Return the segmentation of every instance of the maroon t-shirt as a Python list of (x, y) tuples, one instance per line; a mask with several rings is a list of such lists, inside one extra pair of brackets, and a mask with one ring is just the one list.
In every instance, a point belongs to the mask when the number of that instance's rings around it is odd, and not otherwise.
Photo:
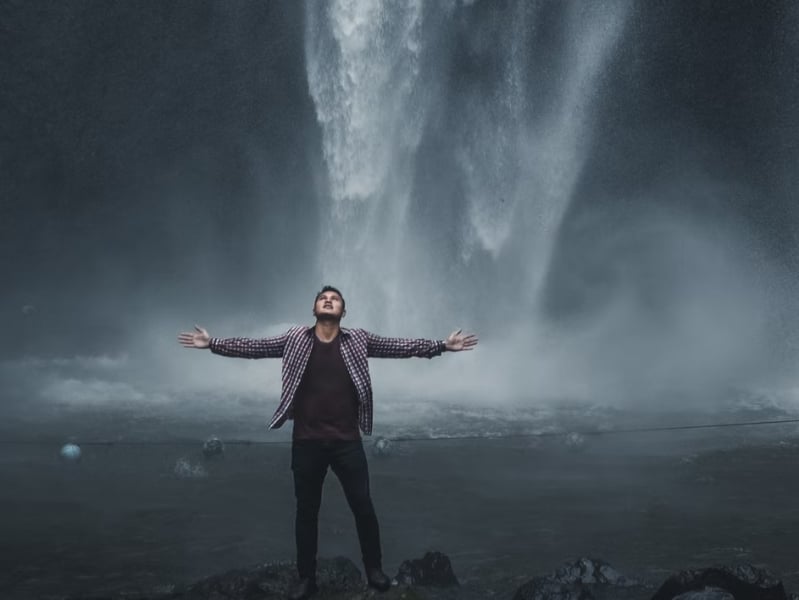
[(351, 379), (341, 354), (340, 335), (329, 342), (324, 342), (314, 335), (313, 346), (310, 356), (293, 402), (293, 439), (298, 440), (316, 439), (333, 440), (360, 440), (358, 421), (358, 399), (357, 390)]

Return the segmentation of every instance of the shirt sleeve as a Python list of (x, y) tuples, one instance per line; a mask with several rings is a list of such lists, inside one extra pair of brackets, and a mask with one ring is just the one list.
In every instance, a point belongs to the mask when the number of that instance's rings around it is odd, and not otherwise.
[(367, 332), (367, 356), (378, 358), (405, 358), (416, 357), (431, 358), (441, 355), (446, 349), (444, 341), (439, 340), (397, 338), (382, 337)]
[(277, 336), (257, 339), (237, 337), (233, 338), (211, 338), (209, 345), (211, 352), (222, 356), (253, 359), (266, 358), (279, 358), (283, 356), (288, 336), (288, 332)]

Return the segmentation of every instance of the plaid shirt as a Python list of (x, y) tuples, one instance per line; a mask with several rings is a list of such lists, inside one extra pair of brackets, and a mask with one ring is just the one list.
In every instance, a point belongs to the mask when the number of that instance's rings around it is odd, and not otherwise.
[[(280, 403), (269, 424), (269, 428), (280, 428), (287, 419), (293, 419), (292, 403), (309, 359), (314, 340), (314, 327), (297, 326), (280, 335), (261, 339), (239, 338), (211, 338), (209, 347), (213, 353), (225, 356), (254, 359), (261, 358), (282, 358), (282, 390)], [(389, 338), (377, 336), (362, 329), (351, 329), (341, 328), (341, 353), (350, 376), (357, 390), (359, 407), (359, 425), (364, 434), (371, 435), (373, 415), (372, 390), (367, 357), (385, 358), (434, 357), (446, 350), (444, 341), (421, 339)]]

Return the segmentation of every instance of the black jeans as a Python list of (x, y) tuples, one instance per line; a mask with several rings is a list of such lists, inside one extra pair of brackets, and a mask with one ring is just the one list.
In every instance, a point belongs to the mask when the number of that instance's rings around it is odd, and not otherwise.
[(329, 465), (340, 481), (348, 503), (354, 515), (365, 569), (382, 568), (382, 562), (378, 522), (370, 495), (367, 459), (361, 441), (329, 441), (303, 440), (293, 442), (291, 466), (293, 471), (296, 501), (295, 531), (299, 577), (315, 577), (318, 542), (318, 515), (321, 503), (323, 484)]

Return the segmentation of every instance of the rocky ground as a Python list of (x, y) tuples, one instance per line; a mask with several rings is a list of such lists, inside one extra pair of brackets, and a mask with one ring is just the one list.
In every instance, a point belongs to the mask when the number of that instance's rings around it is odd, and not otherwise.
[[(432, 551), (421, 558), (403, 562), (388, 591), (378, 592), (367, 587), (357, 566), (346, 558), (321, 559), (318, 570), (319, 600), (466, 600), (505, 598), (512, 600), (798, 600), (799, 595), (787, 594), (781, 581), (766, 571), (749, 565), (688, 570), (675, 573), (658, 585), (626, 577), (602, 560), (584, 558), (565, 564), (552, 573), (531, 578), (520, 584), (509, 579), (504, 582), (476, 582), (463, 586), (458, 581), (448, 556)], [(111, 596), (60, 596), (63, 600), (283, 600), (295, 579), (295, 569), (293, 563), (274, 563), (233, 570), (184, 586), (165, 586), (148, 594), (119, 594)]]

